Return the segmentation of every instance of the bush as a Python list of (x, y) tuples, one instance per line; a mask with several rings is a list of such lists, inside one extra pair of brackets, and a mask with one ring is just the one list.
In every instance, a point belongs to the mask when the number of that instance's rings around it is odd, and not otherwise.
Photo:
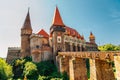
[(6, 63), (4, 59), (0, 58), (0, 80), (7, 80), (13, 77), (12, 69), (12, 65), (11, 67), (10, 65)]

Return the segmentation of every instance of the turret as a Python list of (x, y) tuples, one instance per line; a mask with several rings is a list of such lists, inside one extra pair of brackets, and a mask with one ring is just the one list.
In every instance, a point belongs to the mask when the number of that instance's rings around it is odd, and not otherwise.
[(28, 12), (23, 25), (21, 29), (21, 57), (31, 56), (30, 53), (30, 35), (32, 34), (32, 30), (30, 18), (29, 9)]
[(52, 37), (52, 44), (53, 54), (53, 58), (55, 62), (56, 60), (56, 56), (58, 55), (58, 51), (59, 52), (65, 51), (62, 49), (64, 49), (64, 45), (63, 47), (64, 41), (64, 36), (65, 30), (65, 26), (63, 22), (59, 12), (58, 7), (56, 7), (53, 19), (52, 24), (50, 29), (50, 33)]
[(90, 43), (95, 43), (95, 37), (91, 31), (89, 38)]

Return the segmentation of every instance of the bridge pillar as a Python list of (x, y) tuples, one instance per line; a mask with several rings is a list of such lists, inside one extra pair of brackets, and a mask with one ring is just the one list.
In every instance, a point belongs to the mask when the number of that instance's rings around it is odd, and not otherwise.
[(75, 76), (74, 80), (88, 80), (87, 75), (86, 63), (85, 59), (77, 58), (73, 61), (74, 65), (74, 76)]
[(117, 80), (120, 80), (120, 56), (114, 56), (114, 60), (116, 71), (116, 76)]
[(62, 73), (66, 72), (69, 76), (69, 58), (67, 57), (59, 57), (59, 61), (58, 68), (61, 73)]
[(90, 80), (97, 80), (96, 71), (95, 59), (89, 59), (90, 67)]
[(74, 71), (73, 62), (74, 58), (70, 58), (69, 61), (69, 74), (70, 80), (74, 80)]
[(112, 68), (112, 64), (106, 61), (100, 60), (95, 60), (96, 72), (96, 74), (97, 80), (115, 80), (115, 78), (114, 73)]

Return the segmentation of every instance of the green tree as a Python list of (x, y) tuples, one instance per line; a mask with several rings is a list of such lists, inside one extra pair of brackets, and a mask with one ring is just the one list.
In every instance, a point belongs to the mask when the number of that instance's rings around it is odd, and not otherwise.
[(39, 74), (43, 76), (53, 76), (54, 72), (55, 73), (57, 74), (58, 70), (57, 72), (57, 67), (54, 65), (52, 61), (41, 61), (43, 62), (36, 63)]
[(14, 78), (13, 76), (14, 79), (20, 78), (23, 78), (23, 72), (25, 61), (26, 63), (25, 59), (15, 59), (11, 64), (13, 67)]
[(0, 80), (5, 80), (9, 79), (13, 77), (12, 68), (12, 66), (11, 66), (5, 62), (6, 61), (1, 58), (0, 59)]
[(101, 51), (119, 51), (120, 50), (120, 46), (118, 46), (111, 44), (106, 44), (101, 46), (100, 46), (97, 48)]
[(13, 65), (13, 71), (14, 75), (13, 78), (15, 79), (19, 79), (17, 78), (23, 79), (24, 77), (23, 72), (25, 64), (25, 63), (29, 61), (32, 62), (32, 58), (30, 57), (26, 57), (24, 58), (20, 59), (22, 58), (14, 59), (11, 63), (12, 67)]
[(30, 62), (26, 62), (25, 65), (23, 73), (24, 75), (25, 76), (29, 79), (38, 79), (38, 76), (37, 67), (34, 63)]

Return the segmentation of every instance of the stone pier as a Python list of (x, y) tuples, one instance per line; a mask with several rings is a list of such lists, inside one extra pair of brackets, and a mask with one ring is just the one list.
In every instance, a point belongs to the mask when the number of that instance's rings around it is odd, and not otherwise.
[(69, 74), (70, 80), (74, 80), (74, 67), (73, 62), (75, 59), (74, 58), (70, 58), (69, 61)]
[(95, 59), (89, 59), (90, 69), (90, 80), (97, 80), (96, 70)]
[(64, 56), (63, 57), (59, 57), (59, 63), (60, 61), (59, 66), (59, 71), (63, 73), (66, 72), (67, 72), (68, 76), (69, 74), (69, 58), (68, 58)]
[(120, 80), (120, 56), (114, 56), (114, 60), (116, 71), (116, 76), (117, 80)]

